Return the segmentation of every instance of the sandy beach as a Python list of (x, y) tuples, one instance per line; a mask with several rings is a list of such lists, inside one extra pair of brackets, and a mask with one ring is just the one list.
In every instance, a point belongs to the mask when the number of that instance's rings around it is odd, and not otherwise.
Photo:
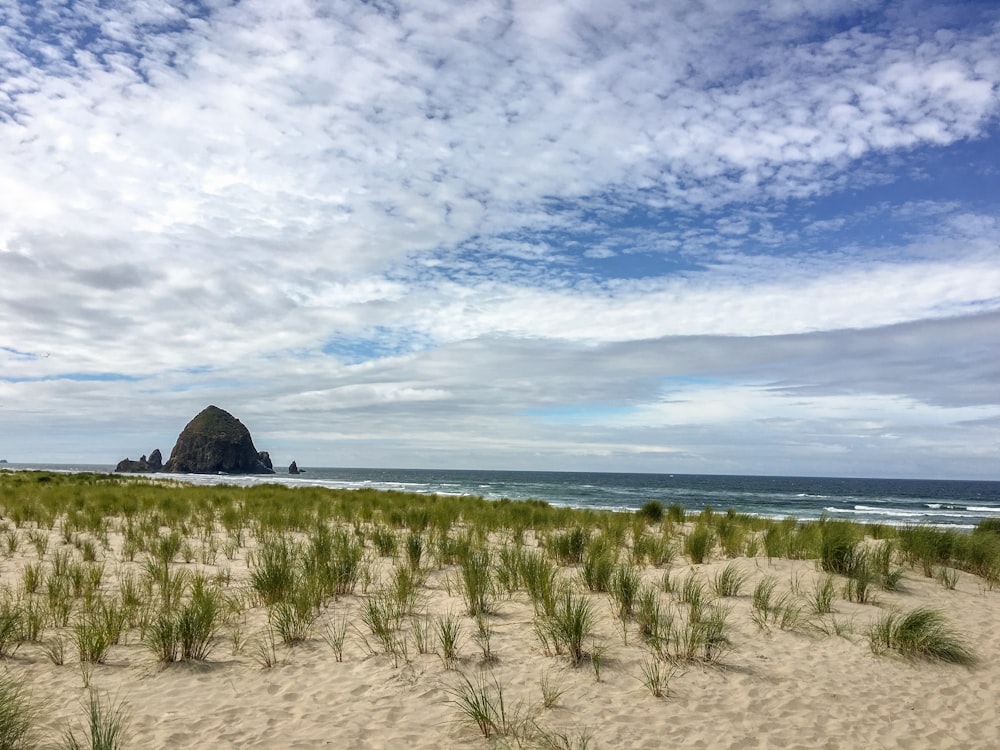
[[(365, 568), (352, 593), (325, 597), (291, 646), (275, 630), (276, 601), (268, 605), (255, 582), (270, 537), (242, 529), (239, 544), (218, 513), (209, 521), (211, 536), (194, 527), (157, 527), (161, 539), (176, 530), (187, 546), (171, 556), (167, 568), (188, 582), (171, 608), (178, 609), (193, 596), (192, 579), (210, 585), (225, 603), (206, 642), (207, 658), (165, 662), (149, 644), (152, 623), (165, 595), (149, 584), (148, 607), (95, 664), (81, 663), (76, 628), (97, 601), (123, 602), (125, 588), (151, 574), (153, 552), (131, 549), (123, 514), (104, 517), (106, 540), (87, 547), (100, 533), (64, 530), (64, 514), (49, 529), (32, 520), (15, 521), (8, 506), (21, 502), (27, 490), (5, 483), (0, 579), (7, 613), (54, 600), (46, 591), (57, 557), (102, 569), (102, 580), (91, 594), (74, 599), (64, 625), (48, 613), (35, 635), (8, 643), (0, 673), (20, 682), (41, 712), (33, 734), (39, 745), (57, 741), (69, 727), (81, 734), (90, 693), (124, 706), (128, 747), (299, 748), (334, 747), (397, 748), (481, 747), (698, 748), (990, 748), (1000, 743), (994, 708), (1000, 700), (1000, 592), (965, 570), (928, 578), (896, 548), (893, 565), (901, 573), (889, 590), (875, 586), (862, 603), (844, 598), (845, 576), (833, 575), (832, 612), (815, 613), (816, 593), (828, 578), (817, 559), (768, 558), (757, 542), (730, 557), (714, 542), (704, 563), (694, 564), (684, 550), (695, 521), (642, 523), (649, 535), (672, 540), (672, 559), (660, 566), (628, 555), (635, 542), (631, 529), (614, 562), (637, 575), (644, 591), (672, 615), (676, 634), (692, 611), (684, 593), (700, 589), (706, 611), (724, 614), (722, 637), (684, 657), (679, 646), (649, 640), (637, 608), (622, 618), (620, 601), (611, 593), (590, 590), (581, 563), (559, 564), (553, 552), (555, 529), (490, 532), (484, 539), (492, 563), (486, 613), (474, 618), (463, 590), (463, 565), (432, 555), (433, 529), (416, 532), (387, 523), (376, 512), (369, 521), (327, 519), (329, 526), (362, 531)], [(539, 638), (537, 605), (525, 589), (501, 576), (500, 550), (513, 548), (552, 562), (568, 596), (586, 602), (593, 618), (576, 665), (566, 650)], [(887, 614), (921, 608), (934, 607), (976, 656), (972, 666), (872, 649), (869, 627)], [(400, 569), (416, 574), (388, 649), (366, 622), (366, 605), (399, 591)], [(470, 688), (483, 687), (494, 702), (502, 690), (505, 711), (487, 739), (460, 706)], [(445, 658), (438, 630), (442, 619), (459, 624), (456, 658)], [(719, 576), (727, 569), (741, 581), (735, 596), (719, 596)], [(419, 565), (411, 567), (406, 544), (415, 535), (425, 544)], [(771, 583), (773, 610), (757, 607), (761, 581)], [(289, 529), (281, 533), (306, 549), (309, 530)], [(61, 665), (51, 656), (58, 641), (65, 647)], [(25, 590), (35, 570), (39, 576), (34, 593)], [(133, 493), (127, 483), (102, 492)], [(158, 497), (188, 489), (160, 487)], [(867, 539), (859, 544), (875, 548), (883, 542)]]

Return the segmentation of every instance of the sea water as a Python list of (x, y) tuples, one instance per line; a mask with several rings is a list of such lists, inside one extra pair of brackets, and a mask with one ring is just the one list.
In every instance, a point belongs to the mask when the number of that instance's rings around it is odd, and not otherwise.
[[(301, 475), (170, 475), (175, 478), (197, 484), (233, 484), (245, 486), (274, 482), (290, 486), (316, 486), (340, 489), (364, 488), (456, 496), (479, 496), (489, 499), (539, 499), (555, 505), (617, 511), (633, 511), (651, 499), (667, 505), (676, 503), (695, 513), (709, 507), (772, 518), (794, 517), (807, 521), (824, 515), (866, 523), (923, 524), (969, 529), (985, 518), (1000, 518), (1000, 482), (927, 480), (608, 473), (335, 468), (309, 468)], [(2, 468), (111, 472), (114, 467), (105, 465), (7, 464)]]

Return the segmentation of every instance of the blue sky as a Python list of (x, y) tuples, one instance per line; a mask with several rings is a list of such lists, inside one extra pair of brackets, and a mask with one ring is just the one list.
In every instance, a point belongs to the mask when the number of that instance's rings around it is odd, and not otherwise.
[(480, 468), (1000, 478), (1000, 12), (995, 3), (877, 2), (865, 0), (717, 0), (646, 2), (309, 2), (152, 0), (141, 3), (0, 0), (0, 453), (10, 461), (107, 462), (171, 447), (183, 424), (210, 402), (239, 416), (280, 465)]

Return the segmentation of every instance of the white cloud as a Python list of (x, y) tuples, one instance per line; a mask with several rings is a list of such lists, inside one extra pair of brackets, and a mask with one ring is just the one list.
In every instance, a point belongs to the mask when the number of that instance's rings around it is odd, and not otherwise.
[[(655, 408), (661, 364), (647, 364), (647, 342), (695, 337), (779, 337), (869, 330), (949, 318), (976, 320), (1000, 307), (996, 207), (951, 196), (899, 201), (887, 194), (877, 208), (851, 203), (849, 193), (902, 179), (890, 162), (922, 149), (954, 148), (995, 136), (1000, 103), (1000, 23), (995, 13), (933, 26), (923, 4), (905, 25), (880, 3), (825, 0), (638, 4), (445, 2), (410, 4), (224, 2), (24, 4), (0, 0), (0, 320), (0, 409), (23, 432), (75, 413), (82, 422), (136, 424), (139, 403), (160, 421), (222, 394), (246, 404), (272, 429), (290, 409), (304, 427), (281, 434), (323, 434), (322, 420), (343, 409), (380, 423), (371, 440), (389, 440), (391, 409), (414, 410), (407, 426), (454, 460), (485, 419), (492, 451), (517, 463), (542, 442), (567, 455), (593, 450), (606, 455), (685, 454), (692, 435), (613, 438), (614, 426), (572, 440), (535, 429), (522, 408), (615, 400)], [(637, 393), (572, 366), (536, 369), (532, 361), (562, 347), (575, 354), (638, 343), (621, 368), (643, 372)], [(909, 211), (914, 225), (908, 236), (845, 238), (844, 234), (886, 218), (899, 227)], [(480, 369), (463, 358), (486, 356), (497, 341), (527, 343)], [(867, 379), (879, 404), (909, 399)], [(970, 399), (987, 409), (999, 396), (983, 383)], [(80, 373), (139, 377), (139, 381), (81, 381)], [(894, 411), (885, 431), (917, 430)], [(772, 395), (760, 409), (781, 413), (786, 396)], [(932, 401), (941, 384), (913, 398)], [(826, 200), (843, 210), (811, 211)]]

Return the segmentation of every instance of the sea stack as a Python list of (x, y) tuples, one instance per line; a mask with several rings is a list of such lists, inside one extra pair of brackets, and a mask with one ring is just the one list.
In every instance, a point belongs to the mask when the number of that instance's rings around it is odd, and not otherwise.
[(288, 471), (289, 474), (299, 474), (300, 471), (295, 460), (294, 459), (290, 465), (289, 464)]
[(180, 434), (168, 460), (162, 469), (166, 472), (182, 473), (267, 474), (274, 474), (267, 452), (257, 452), (249, 431), (236, 417), (211, 404), (190, 421)]
[(127, 458), (118, 463), (116, 467), (116, 472), (125, 473), (155, 473), (163, 470), (162, 459), (162, 455), (159, 449), (155, 449), (147, 459), (146, 455), (142, 455), (138, 461), (131, 460)]

